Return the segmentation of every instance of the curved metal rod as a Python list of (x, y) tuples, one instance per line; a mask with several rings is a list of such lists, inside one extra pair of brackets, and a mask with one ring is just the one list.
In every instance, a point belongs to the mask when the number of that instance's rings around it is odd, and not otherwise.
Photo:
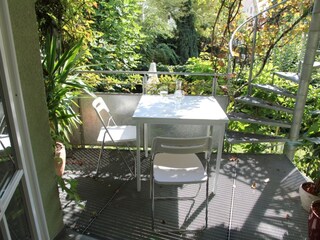
[(268, 8), (249, 18), (237, 27), (233, 34), (231, 36), (229, 43), (229, 57), (232, 58), (234, 57), (232, 46), (233, 46), (233, 40), (235, 35), (239, 30), (241, 28), (247, 23), (253, 19), (272, 9), (280, 5), (285, 3), (290, 0), (285, 0), (279, 3), (275, 4)]

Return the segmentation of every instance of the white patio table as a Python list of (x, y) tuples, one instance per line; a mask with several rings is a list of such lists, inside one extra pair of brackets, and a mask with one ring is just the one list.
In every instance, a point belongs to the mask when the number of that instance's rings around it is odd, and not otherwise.
[[(157, 95), (143, 95), (140, 100), (136, 109), (132, 117), (137, 126), (137, 155), (136, 166), (137, 190), (141, 191), (141, 162), (140, 155), (141, 137), (140, 135), (142, 126), (147, 126), (150, 124), (177, 124), (200, 125), (208, 126), (211, 131), (208, 131), (208, 134), (213, 134), (213, 127), (215, 130), (214, 138), (218, 138), (217, 155), (215, 170), (215, 177), (213, 187), (213, 193), (217, 192), (216, 191), (223, 145), (225, 126), (228, 121), (228, 117), (214, 97), (210, 96), (185, 96), (178, 102), (173, 96), (165, 97)], [(147, 127), (145, 127), (144, 139), (145, 143), (144, 146), (147, 153), (148, 145), (147, 140), (148, 138)]]

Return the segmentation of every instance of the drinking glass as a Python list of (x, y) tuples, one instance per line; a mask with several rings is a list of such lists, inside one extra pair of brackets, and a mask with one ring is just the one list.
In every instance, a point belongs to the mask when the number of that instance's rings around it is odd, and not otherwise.
[(159, 92), (161, 97), (167, 97), (168, 95), (168, 86), (164, 85), (163, 85), (159, 87)]
[(177, 80), (176, 83), (176, 88), (174, 94), (174, 96), (177, 102), (180, 103), (183, 97), (182, 82), (183, 81)]

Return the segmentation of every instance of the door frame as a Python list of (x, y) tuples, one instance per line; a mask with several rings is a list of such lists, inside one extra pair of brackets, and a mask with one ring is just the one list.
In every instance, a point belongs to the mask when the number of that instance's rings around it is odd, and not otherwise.
[[(48, 229), (43, 205), (37, 176), (27, 122), (26, 112), (25, 111), (22, 92), (20, 83), (19, 70), (17, 62), (9, 10), (7, 0), (0, 0), (0, 65), (0, 70), (3, 92), (3, 98), (7, 112), (8, 122), (10, 122), (12, 144), (16, 155), (18, 169), (11, 181), (1, 201), (2, 208), (0, 209), (1, 213), (0, 224), (1, 230), (8, 230), (5, 215), (5, 211), (16, 189), (21, 183), (26, 203), (26, 211), (31, 228), (30, 231), (34, 239), (49, 239)], [(11, 239), (10, 236), (3, 236), (7, 239)]]

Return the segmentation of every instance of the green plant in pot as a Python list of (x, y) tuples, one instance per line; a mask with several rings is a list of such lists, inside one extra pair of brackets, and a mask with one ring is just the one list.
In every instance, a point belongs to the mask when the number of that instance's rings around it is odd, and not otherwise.
[(305, 145), (309, 147), (309, 151), (305, 159), (307, 166), (306, 173), (307, 171), (308, 175), (313, 181), (310, 181), (302, 183), (299, 188), (299, 192), (302, 206), (305, 210), (309, 212), (308, 223), (308, 234), (310, 240), (315, 240), (320, 239), (320, 137), (309, 137), (305, 139), (309, 142)]
[(300, 194), (301, 203), (304, 209), (309, 212), (311, 204), (313, 201), (320, 200), (320, 177), (316, 178), (312, 181), (308, 181), (301, 184), (299, 188), (299, 196)]
[(300, 185), (299, 190), (300, 197), (302, 206), (305, 210), (309, 212), (311, 203), (316, 200), (320, 200), (320, 130), (319, 132), (320, 126), (320, 122), (316, 120), (309, 128), (304, 137), (303, 141), (299, 145), (301, 146), (300, 149), (304, 153), (297, 163), (299, 168), (305, 172), (307, 176), (310, 180)]
[(72, 179), (63, 179), (62, 177), (66, 158), (65, 147), (69, 147), (69, 137), (72, 133), (72, 129), (80, 124), (81, 120), (79, 116), (74, 110), (73, 106), (77, 106), (75, 99), (84, 91), (88, 91), (87, 87), (80, 79), (75, 72), (76, 67), (81, 57), (81, 41), (77, 43), (73, 46), (67, 49), (62, 50), (60, 43), (57, 37), (48, 35), (46, 39), (46, 43), (42, 52), (43, 59), (42, 62), (43, 72), (49, 117), (49, 121), (51, 134), (54, 143), (55, 155), (54, 154), (55, 165), (60, 168), (57, 172), (58, 182), (63, 191), (66, 191), (68, 195), (76, 200), (80, 200), (76, 192), (76, 181)]

